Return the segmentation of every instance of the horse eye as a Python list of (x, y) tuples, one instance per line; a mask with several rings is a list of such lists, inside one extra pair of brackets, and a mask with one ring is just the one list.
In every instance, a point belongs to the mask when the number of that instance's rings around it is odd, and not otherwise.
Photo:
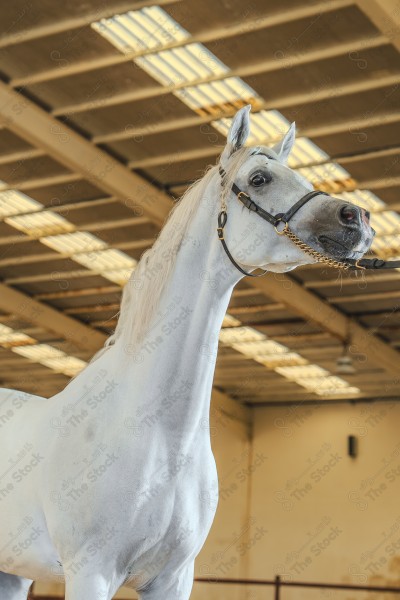
[(267, 180), (266, 180), (265, 176), (259, 173), (257, 174), (255, 174), (251, 179), (251, 184), (256, 187), (260, 186), (266, 183)]

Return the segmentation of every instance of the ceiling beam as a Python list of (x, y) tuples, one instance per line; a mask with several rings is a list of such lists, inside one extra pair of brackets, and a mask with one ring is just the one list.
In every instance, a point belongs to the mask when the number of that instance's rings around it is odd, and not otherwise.
[[(380, 300), (391, 300), (396, 299), (400, 300), (400, 288), (399, 290), (360, 294), (332, 296), (327, 299), (330, 304), (345, 303), (359, 303)], [(368, 312), (364, 310), (364, 314)]]
[(40, 157), (44, 155), (44, 151), (37, 149), (26, 149), (28, 150), (19, 151), (11, 153), (4, 154), (0, 156), (0, 165), (8, 164), (14, 162), (23, 161), (31, 159)]
[[(0, 268), (30, 264), (37, 264), (43, 262), (54, 262), (67, 259), (73, 259), (72, 255), (54, 251), (37, 254), (25, 253), (20, 256), (2, 259), (0, 259)], [(109, 248), (113, 248), (125, 251), (129, 251), (139, 250), (143, 251), (151, 247), (154, 242), (154, 238), (150, 239), (135, 240), (124, 242), (115, 242), (109, 244)], [(25, 241), (28, 243), (33, 240), (27, 236), (26, 240), (19, 240), (19, 242)], [(86, 271), (89, 275), (90, 270)]]
[(171, 200), (152, 185), (127, 169), (112, 157), (94, 146), (91, 142), (50, 116), (42, 109), (29, 100), (12, 90), (4, 83), (0, 81), (0, 121), (15, 133), (30, 143), (43, 150), (59, 162), (88, 180), (107, 193), (116, 197), (127, 206), (131, 205), (138, 207), (156, 223), (161, 227), (171, 209)]
[[(63, 164), (92, 180), (102, 189), (124, 201), (134, 199), (135, 204), (141, 206), (146, 214), (160, 226), (171, 206), (171, 199), (138, 176), (131, 173), (122, 165), (63, 124), (57, 121), (43, 110), (0, 82), (0, 118), (9, 128), (34, 145), (48, 152)], [(396, 351), (336, 309), (328, 305), (317, 296), (288, 277), (283, 276), (279, 281), (275, 278), (258, 279), (255, 288), (265, 293), (278, 302), (282, 302), (304, 318), (313, 322), (342, 340), (347, 340), (350, 332), (352, 339), (352, 343), (379, 365), (389, 370), (398, 372), (399, 355)], [(289, 294), (282, 282), (292, 287)], [(64, 143), (60, 143), (59, 133), (63, 134)], [(56, 124), (57, 136), (53, 133)]]
[(349, 343), (354, 347), (356, 352), (364, 354), (368, 359), (390, 372), (398, 375), (400, 360), (400, 354), (386, 343), (361, 325), (324, 301), (288, 276), (281, 274), (275, 276), (271, 274), (267, 277), (259, 278), (255, 281), (249, 280), (248, 284), (261, 291), (278, 302), (282, 302), (289, 308), (306, 320), (315, 324), (334, 335), (345, 343)]
[(116, 285), (110, 285), (106, 286), (91, 288), (86, 288), (74, 290), (69, 290), (54, 292), (50, 292), (40, 293), (34, 296), (34, 300), (35, 299), (39, 301), (42, 300), (63, 299), (80, 297), (93, 295), (97, 297), (106, 294), (117, 294), (119, 295), (122, 291), (120, 286)]
[[(172, 206), (172, 201), (167, 196), (139, 177), (133, 174), (123, 166), (76, 133), (56, 121), (40, 108), (0, 82), (0, 121), (27, 141), (44, 150), (59, 161), (97, 184), (100, 188), (123, 201), (127, 205), (133, 208), (139, 205), (158, 227), (162, 225)], [(0, 282), (0, 309), (11, 313), (52, 332), (86, 350), (97, 351), (107, 339), (106, 335), (83, 324), (69, 316), (18, 291)], [(232, 417), (249, 422), (251, 412), (218, 390), (213, 390), (213, 397), (216, 407)], [(60, 140), (59, 134), (64, 135)]]
[[(393, 282), (400, 283), (400, 274), (396, 271), (392, 273), (377, 273), (371, 272), (365, 277), (363, 273), (362, 277), (357, 271), (351, 273), (349, 277), (341, 277), (340, 279), (336, 278), (331, 280), (321, 280), (315, 279), (303, 282), (303, 287), (312, 289), (327, 288), (332, 288), (346, 286), (344, 287), (355, 285), (360, 286), (361, 283), (363, 290), (370, 283)], [(357, 274), (357, 278), (353, 276)]]
[(66, 340), (72, 342), (79, 348), (93, 352), (101, 348), (107, 338), (106, 335), (80, 322), (45, 304), (41, 303), (18, 290), (12, 289), (3, 283), (0, 283), (0, 309), (11, 313), (50, 332), (54, 333)]
[[(58, 107), (51, 112), (55, 116), (69, 115), (69, 116), (83, 112), (117, 106), (125, 103), (165, 96), (178, 90), (182, 90), (192, 86), (219, 81), (228, 77), (238, 77), (243, 78), (270, 73), (281, 70), (286, 64), (274, 58), (263, 61), (258, 61), (230, 70), (222, 76), (218, 74), (173, 86), (162, 86), (158, 84), (151, 87), (120, 93), (115, 93), (106, 97)], [(383, 36), (374, 38), (368, 38), (354, 42), (341, 43), (334, 46), (297, 54), (293, 56), (290, 63), (291, 67), (300, 66), (340, 56), (346, 56), (359, 50), (361, 43), (367, 48), (376, 48), (388, 42)], [(278, 102), (274, 100), (274, 107), (278, 106)], [(271, 107), (271, 102), (265, 105)], [(394, 80), (399, 81), (398, 75)]]
[(71, 279), (87, 278), (92, 276), (95, 277), (99, 277), (100, 275), (92, 272), (87, 269), (79, 269), (71, 271), (57, 271), (57, 277), (52, 273), (29, 275), (5, 278), (3, 282), (7, 285), (19, 285), (28, 283), (32, 283), (52, 281), (65, 281)]
[[(229, 417), (249, 425), (251, 424), (251, 409), (248, 407), (231, 398), (229, 395), (214, 387), (212, 391), (211, 420), (215, 415), (214, 411), (217, 410)], [(218, 427), (218, 416), (216, 420)]]
[[(362, 187), (368, 189), (380, 189), (385, 188), (396, 187), (400, 186), (400, 176), (391, 176), (387, 174), (382, 177), (362, 181)], [(387, 205), (387, 210), (390, 210), (392, 208), (391, 205)]]
[[(363, 152), (353, 153), (349, 155), (344, 154), (337, 156), (333, 157), (333, 159), (342, 164), (346, 165), (350, 165), (351, 163), (358, 162), (361, 160), (372, 160), (390, 157), (400, 154), (400, 146), (392, 146), (390, 147), (383, 147), (376, 150), (368, 150)], [(388, 209), (385, 207), (386, 211)]]
[(397, 0), (385, 0), (384, 2), (381, 0), (355, 0), (358, 6), (384, 35), (388, 38), (395, 47), (400, 51), (399, 22), (400, 12), (399, 5)]
[[(348, 131), (352, 127), (355, 129), (371, 127), (385, 123), (398, 123), (400, 120), (400, 113), (390, 115), (382, 115), (374, 116), (358, 121), (353, 120), (337, 122), (334, 124), (321, 127), (310, 127), (299, 130), (299, 135), (311, 138), (321, 135), (331, 135)], [(181, 151), (132, 161), (128, 163), (129, 168), (134, 169), (144, 169), (164, 165), (170, 162), (195, 160), (207, 157), (211, 158), (220, 154), (223, 149), (219, 146), (212, 146), (209, 148), (196, 148), (185, 151)], [(368, 153), (355, 155), (354, 160), (352, 156), (347, 157), (343, 156), (336, 158), (330, 158), (327, 162), (338, 161), (336, 162), (350, 163), (360, 158), (370, 158)], [(383, 155), (394, 154), (398, 153), (398, 148), (388, 151), (387, 149), (377, 151), (370, 154)], [(372, 186), (379, 187), (382, 181), (387, 183), (390, 179), (387, 177), (371, 181)], [(368, 181), (368, 185), (362, 187), (371, 187)], [(269, 144), (272, 140), (266, 140)], [(301, 166), (294, 169), (301, 168)]]
[[(192, 148), (186, 150), (153, 156), (129, 161), (127, 166), (131, 169), (147, 169), (156, 167), (181, 161), (199, 160), (203, 158), (211, 159), (219, 155), (222, 150), (221, 146), (210, 145), (210, 147), (200, 148)], [(357, 120), (338, 121), (333, 124), (320, 127), (309, 127), (299, 130), (299, 135), (311, 138), (323, 135), (330, 135), (347, 132), (350, 127), (352, 131), (361, 130), (386, 123), (398, 123), (400, 120), (400, 112), (388, 115), (376, 115), (355, 121)], [(380, 177), (378, 180), (374, 180), (373, 185), (377, 186), (382, 180)], [(271, 142), (271, 140), (266, 140), (266, 142)]]
[[(253, 389), (237, 388), (230, 386), (225, 387), (230, 395), (248, 406), (255, 406), (260, 402), (264, 402), (271, 403), (275, 402), (296, 401), (300, 409), (304, 402), (311, 401), (322, 403), (338, 400), (345, 401), (360, 401), (363, 399), (382, 397), (392, 398), (396, 393), (400, 400), (400, 395), (398, 387), (388, 388), (384, 389), (385, 384), (379, 384), (376, 386), (360, 393), (346, 396), (345, 394), (319, 395), (313, 394), (304, 389), (280, 391), (278, 390), (272, 394), (270, 391), (270, 383), (265, 381), (264, 386), (261, 380), (259, 383), (259, 391)], [(265, 389), (264, 394), (261, 388)]]
[(257, 401), (251, 404), (251, 409), (275, 407), (280, 407), (284, 406), (298, 408), (316, 405), (320, 406), (324, 404), (350, 404), (352, 405), (359, 404), (387, 402), (387, 403), (400, 402), (400, 394), (384, 396), (380, 395), (379, 390), (377, 392), (366, 395), (359, 398), (352, 398), (340, 397), (330, 398), (322, 397), (318, 399), (314, 399), (294, 400), (290, 398), (274, 401), (267, 400), (265, 401)]
[[(101, 221), (92, 223), (83, 223), (75, 226), (81, 231), (94, 232), (98, 232), (115, 228), (134, 227), (151, 224), (153, 221), (147, 217), (133, 217), (131, 218), (127, 218), (111, 221)], [(36, 238), (27, 234), (22, 235), (2, 237), (0, 243), (0, 245), (4, 245), (24, 243), (34, 240), (40, 240), (41, 235)]]
[[(312, 138), (314, 137), (334, 135), (340, 133), (344, 133), (351, 128), (368, 128), (383, 125), (398, 124), (400, 120), (399, 112), (390, 114), (374, 115), (361, 120), (343, 121), (321, 126), (313, 126), (299, 130), (300, 135)], [(95, 178), (96, 173), (87, 173), (87, 168), (77, 165), (76, 169), (81, 172), (46, 177), (16, 182), (12, 185), (6, 186), (3, 190), (16, 188), (27, 193), (31, 190), (48, 186), (57, 185), (79, 181), (85, 177), (98, 187), (109, 193), (109, 189), (99, 177)], [(133, 161), (130, 164), (137, 168), (143, 168), (165, 164), (173, 160), (194, 160), (200, 158), (215, 157), (221, 152), (222, 147), (214, 147), (208, 148), (196, 149)], [(146, 196), (146, 205), (157, 204), (157, 197), (164, 206), (166, 196), (138, 175), (131, 173), (135, 180), (139, 194), (132, 198), (135, 188), (131, 188), (131, 193), (128, 199), (128, 203), (124, 202), (124, 198), (127, 192), (125, 182), (121, 185), (124, 195), (114, 193), (118, 202), (122, 200), (125, 205), (132, 208), (136, 211), (139, 205), (143, 204), (141, 194)], [(376, 188), (395, 185), (399, 185), (398, 178), (377, 178), (370, 182), (363, 182), (362, 187), (372, 187)], [(102, 150), (94, 147), (92, 143), (82, 137), (78, 136), (83, 143), (103, 156), (103, 164), (106, 159), (110, 161), (109, 165), (116, 163), (122, 170), (124, 166), (113, 159)], [(70, 133), (77, 135), (69, 128), (42, 111), (50, 121), (46, 125), (52, 127), (56, 126), (60, 135)], [(61, 162), (62, 158), (53, 154), (54, 158)], [(18, 134), (23, 136), (21, 128)], [(160, 227), (162, 218), (157, 223)], [(146, 206), (142, 206), (145, 213)], [(36, 142), (40, 145), (40, 139)], [(64, 154), (66, 148), (62, 148)], [(169, 210), (165, 209), (166, 215)], [(134, 135), (133, 131), (130, 136)]]
[[(322, 2), (308, 6), (304, 6), (268, 15), (259, 15), (257, 19), (246, 21), (246, 28), (243, 27), (243, 22), (231, 23), (223, 27), (211, 28), (210, 27), (192, 35), (188, 38), (168, 44), (163, 45), (161, 49), (166, 50), (180, 47), (189, 43), (208, 43), (242, 35), (247, 32), (251, 32), (274, 27), (328, 12), (339, 10), (352, 4), (352, 0), (331, 0), (329, 4)], [(141, 52), (116, 53), (94, 59), (79, 61), (66, 65), (63, 69), (57, 68), (49, 69), (23, 77), (16, 78), (9, 83), (13, 87), (23, 87), (86, 72), (93, 72), (98, 69), (114, 66), (131, 61), (135, 58), (155, 53), (155, 49), (149, 49)], [(110, 51), (115, 49), (110, 43)]]
[[(100, 206), (110, 205), (119, 201), (113, 197), (103, 197), (101, 198), (93, 199), (89, 200), (64, 202), (63, 204), (45, 206), (36, 212), (36, 214), (40, 213), (55, 212), (59, 213), (63, 216), (68, 216), (71, 211), (77, 210), (81, 210), (86, 208), (95, 209)], [(5, 217), (0, 217), (0, 222), (4, 221)], [(6, 189), (10, 189), (12, 187), (8, 185)], [(21, 188), (19, 185), (18, 187), (19, 191)], [(28, 213), (20, 213), (21, 215)], [(0, 192), (4, 189), (3, 187)]]
[[(386, 75), (376, 78), (369, 78), (359, 81), (354, 81), (340, 85), (324, 86), (311, 92), (305, 92), (282, 96), (271, 101), (262, 100), (260, 108), (265, 110), (274, 109), (278, 110), (296, 108), (301, 112), (300, 106), (322, 101), (329, 100), (382, 88), (399, 83), (400, 79), (399, 75)], [(205, 116), (194, 115), (189, 117), (177, 118), (172, 118), (165, 121), (136, 127), (130, 125), (122, 130), (105, 134), (95, 135), (91, 140), (96, 144), (102, 144), (127, 139), (131, 139), (135, 136), (143, 136), (176, 131), (182, 129), (196, 127), (211, 123), (217, 118), (215, 115)], [(235, 109), (227, 110), (219, 117), (232, 117), (235, 113)]]
[[(134, 160), (128, 162), (129, 169), (146, 169), (182, 160), (188, 161), (194, 159), (198, 159), (212, 157), (220, 153), (223, 148), (216, 146), (201, 148), (196, 148), (185, 151), (172, 152)], [(309, 163), (305, 165), (300, 165), (293, 168), (296, 170), (305, 166), (317, 166), (330, 163), (335, 161), (345, 165), (362, 160), (373, 160), (377, 158), (384, 158), (399, 154), (400, 147), (392, 147), (390, 148), (383, 148), (378, 150), (355, 153), (357, 154), (335, 156), (329, 157), (327, 160), (315, 163)], [(304, 135), (303, 129), (300, 134)], [(400, 113), (398, 117), (400, 121)]]
[[(15, 181), (13, 184), (2, 187), (1, 191), (9, 189), (15, 189), (17, 186), (20, 191), (32, 190), (50, 186), (63, 185), (69, 183), (75, 183), (83, 179), (83, 176), (77, 173), (71, 173), (69, 174), (51, 175), (43, 177), (39, 177), (34, 179)], [(9, 126), (11, 130), (11, 122)]]
[[(60, 18), (50, 23), (13, 32), (10, 27), (0, 39), (0, 48), (12, 46), (41, 38), (58, 34), (63, 32), (82, 28), (99, 19), (110, 17), (117, 13), (140, 9), (146, 6), (153, 6), (155, 1), (149, 0), (124, 0), (119, 2), (99, 3), (98, 8), (85, 11), (84, 4), (81, 5), (82, 9), (79, 16), (65, 19)], [(163, 6), (177, 2), (182, 0), (157, 0), (157, 5)], [(28, 15), (31, 9), (28, 3), (23, 9), (23, 16)], [(60, 5), (60, 13), (62, 8)]]
[(306, 135), (313, 138), (320, 137), (325, 137), (351, 131), (364, 130), (361, 128), (369, 128), (387, 125), (398, 124), (400, 120), (400, 115), (398, 111), (391, 113), (375, 113), (370, 116), (366, 116), (362, 118), (345, 121), (339, 121), (322, 125), (317, 125), (301, 130), (301, 135)]

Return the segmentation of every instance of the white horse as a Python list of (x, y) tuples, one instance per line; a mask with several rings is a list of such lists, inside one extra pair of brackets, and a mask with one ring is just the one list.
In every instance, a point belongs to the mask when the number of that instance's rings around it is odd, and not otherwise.
[[(137, 589), (142, 600), (187, 600), (191, 594), (194, 561), (207, 536), (214, 517), (218, 484), (208, 425), (210, 400), (219, 332), (234, 286), (243, 276), (234, 264), (251, 271), (259, 267), (278, 273), (315, 261), (255, 213), (242, 205), (232, 191), (232, 183), (271, 214), (285, 211), (313, 189), (309, 182), (285, 165), (294, 141), (294, 126), (275, 147), (243, 147), (249, 132), (249, 106), (236, 113), (219, 165), (213, 167), (187, 192), (172, 213), (156, 242), (143, 256), (124, 290), (119, 324), (103, 350), (62, 392), (48, 399), (3, 389), (0, 396), (0, 600), (25, 600), (32, 580), (66, 581), (66, 600), (109, 600), (122, 584)], [(337, 258), (360, 257), (369, 247), (373, 237), (365, 211), (325, 195), (312, 197), (292, 218), (290, 227), (312, 247)], [(229, 218), (222, 232), (235, 264), (229, 261), (215, 230), (222, 200)]]

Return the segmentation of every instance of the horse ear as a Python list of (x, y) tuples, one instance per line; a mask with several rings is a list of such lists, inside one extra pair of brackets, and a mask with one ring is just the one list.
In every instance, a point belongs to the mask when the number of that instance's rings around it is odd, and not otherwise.
[(231, 154), (242, 147), (245, 143), (249, 135), (250, 131), (250, 118), (249, 114), (251, 109), (251, 105), (247, 105), (239, 110), (234, 117), (227, 137), (228, 143), (231, 147)]
[(295, 141), (296, 131), (296, 126), (294, 121), (285, 135), (282, 140), (272, 147), (272, 148), (276, 153), (281, 161), (286, 164), (291, 151), (293, 147)]

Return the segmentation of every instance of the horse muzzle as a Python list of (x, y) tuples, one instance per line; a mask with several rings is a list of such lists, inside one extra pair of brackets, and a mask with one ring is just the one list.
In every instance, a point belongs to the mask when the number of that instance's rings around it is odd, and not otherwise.
[[(317, 239), (319, 244), (325, 251), (335, 258), (358, 258), (368, 251), (372, 243), (375, 233), (370, 224), (370, 212), (353, 204), (339, 202), (333, 198), (329, 205), (325, 205), (319, 224), (323, 223), (322, 230), (318, 231)], [(332, 215), (332, 208), (334, 212)]]

